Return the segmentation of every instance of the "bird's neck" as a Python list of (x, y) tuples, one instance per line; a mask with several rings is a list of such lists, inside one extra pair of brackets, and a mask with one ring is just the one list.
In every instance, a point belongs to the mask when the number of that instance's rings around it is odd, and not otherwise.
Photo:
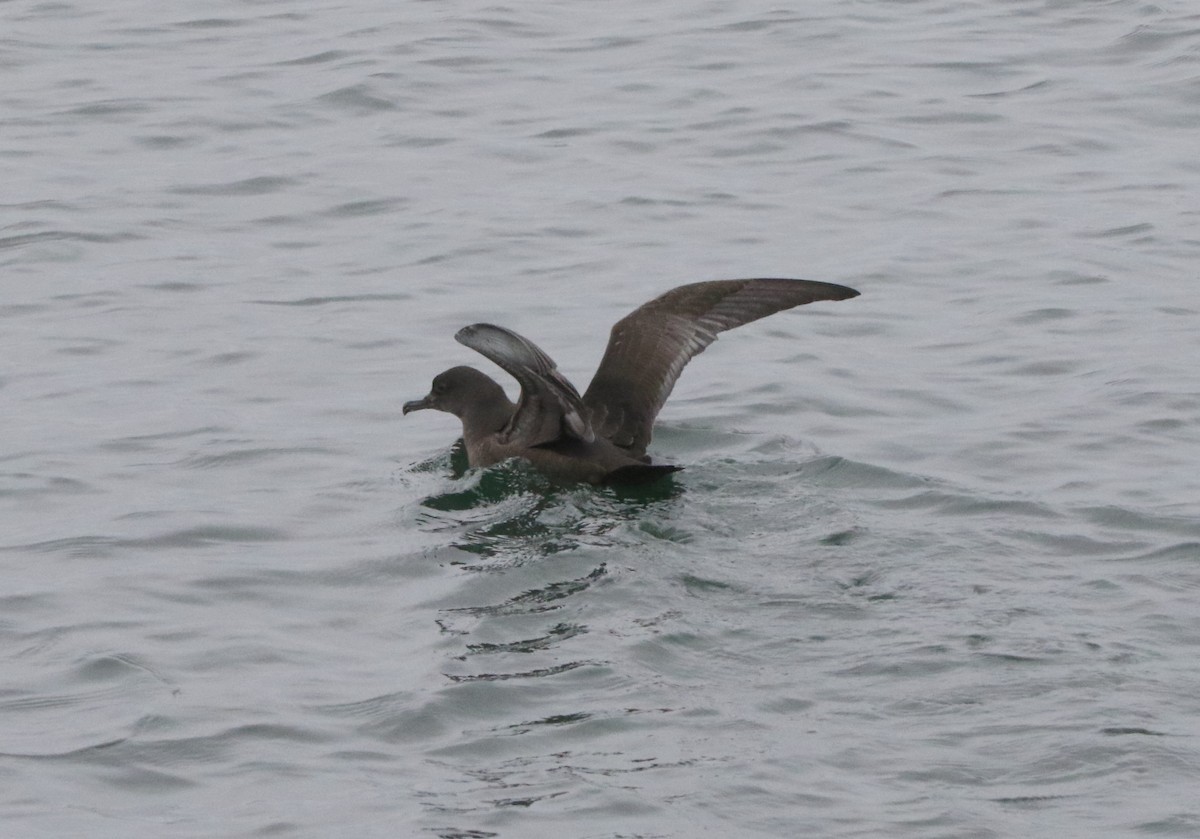
[(468, 440), (477, 439), (499, 432), (508, 422), (515, 410), (515, 405), (501, 392), (500, 394), (475, 401), (461, 417), (464, 439)]

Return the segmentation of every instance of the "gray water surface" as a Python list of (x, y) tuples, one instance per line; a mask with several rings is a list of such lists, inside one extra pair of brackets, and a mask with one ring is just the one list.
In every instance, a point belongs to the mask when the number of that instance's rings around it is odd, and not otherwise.
[[(1190, 2), (1087, 1), (526, 4), (215, 2), (198, 11), (170, 3), (14, 3), (0, 4), (0, 657), (0, 816), (6, 837), (825, 837), (1195, 836), (1200, 834), (1200, 304), (1200, 18)], [(680, 282), (741, 276), (798, 276), (853, 285), (863, 296), (781, 314), (726, 335), (688, 368), (660, 420), (651, 453), (686, 470), (639, 493), (552, 486), (513, 463), (463, 475), (453, 417), (399, 412), (445, 366), (487, 363), (451, 339), (462, 324), (491, 320), (530, 336), (584, 387), (615, 319)]]

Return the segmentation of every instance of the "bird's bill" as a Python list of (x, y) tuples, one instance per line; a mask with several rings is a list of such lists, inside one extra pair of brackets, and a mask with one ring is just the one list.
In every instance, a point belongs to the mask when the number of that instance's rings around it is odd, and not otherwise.
[(431, 398), (429, 395), (424, 398), (407, 402), (403, 405), (402, 414), (405, 415), (413, 411), (428, 409), (432, 407), (430, 402)]

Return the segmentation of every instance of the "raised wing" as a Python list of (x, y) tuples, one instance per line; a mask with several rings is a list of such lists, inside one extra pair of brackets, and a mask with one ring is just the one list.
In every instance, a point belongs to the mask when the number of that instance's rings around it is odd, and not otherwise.
[(794, 279), (743, 279), (702, 282), (677, 287), (646, 303), (614, 325), (601, 363), (582, 400), (595, 433), (628, 450), (633, 457), (644, 458), (656, 417), (688, 361), (715, 341), (719, 333), (789, 308), (821, 300), (840, 300), (859, 296), (856, 290), (836, 284)]
[(526, 447), (535, 446), (559, 440), (564, 434), (591, 443), (595, 438), (577, 390), (558, 370), (552, 359), (531, 341), (508, 329), (490, 324), (481, 323), (462, 328), (454, 337), (457, 341), (487, 357), (515, 378), (521, 386), (521, 395), (512, 418), (502, 433), (503, 442), (517, 442)]

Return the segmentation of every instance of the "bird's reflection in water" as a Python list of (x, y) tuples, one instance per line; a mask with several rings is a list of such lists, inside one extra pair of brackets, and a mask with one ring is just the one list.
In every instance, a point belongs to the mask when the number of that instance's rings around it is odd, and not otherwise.
[(481, 470), (469, 470), (461, 439), (449, 452), (416, 467), (421, 471), (448, 471), (455, 483), (449, 490), (422, 499), (418, 522), (423, 528), (455, 533), (451, 545), (468, 555), (453, 563), (477, 570), (493, 570), (563, 553), (584, 545), (596, 547), (621, 544), (620, 529), (664, 514), (684, 492), (682, 482), (673, 476), (643, 486), (598, 488), (588, 485), (555, 483), (520, 460), (513, 460)]
[(670, 479), (647, 486), (622, 489), (556, 484), (523, 461), (513, 460), (480, 470), (468, 470), (461, 442), (450, 451), (417, 467), (417, 471), (450, 476), (439, 493), (421, 499), (416, 517), (419, 528), (445, 536), (449, 550), (437, 550), (438, 559), (467, 573), (439, 608), (436, 622), (444, 636), (455, 639), (444, 674), (453, 684), (491, 682), (519, 684), (528, 679), (553, 676), (578, 669), (604, 665), (605, 657), (592, 654), (588, 626), (609, 608), (600, 592), (622, 567), (613, 561), (644, 544), (661, 519), (671, 519), (683, 493), (682, 481)]

